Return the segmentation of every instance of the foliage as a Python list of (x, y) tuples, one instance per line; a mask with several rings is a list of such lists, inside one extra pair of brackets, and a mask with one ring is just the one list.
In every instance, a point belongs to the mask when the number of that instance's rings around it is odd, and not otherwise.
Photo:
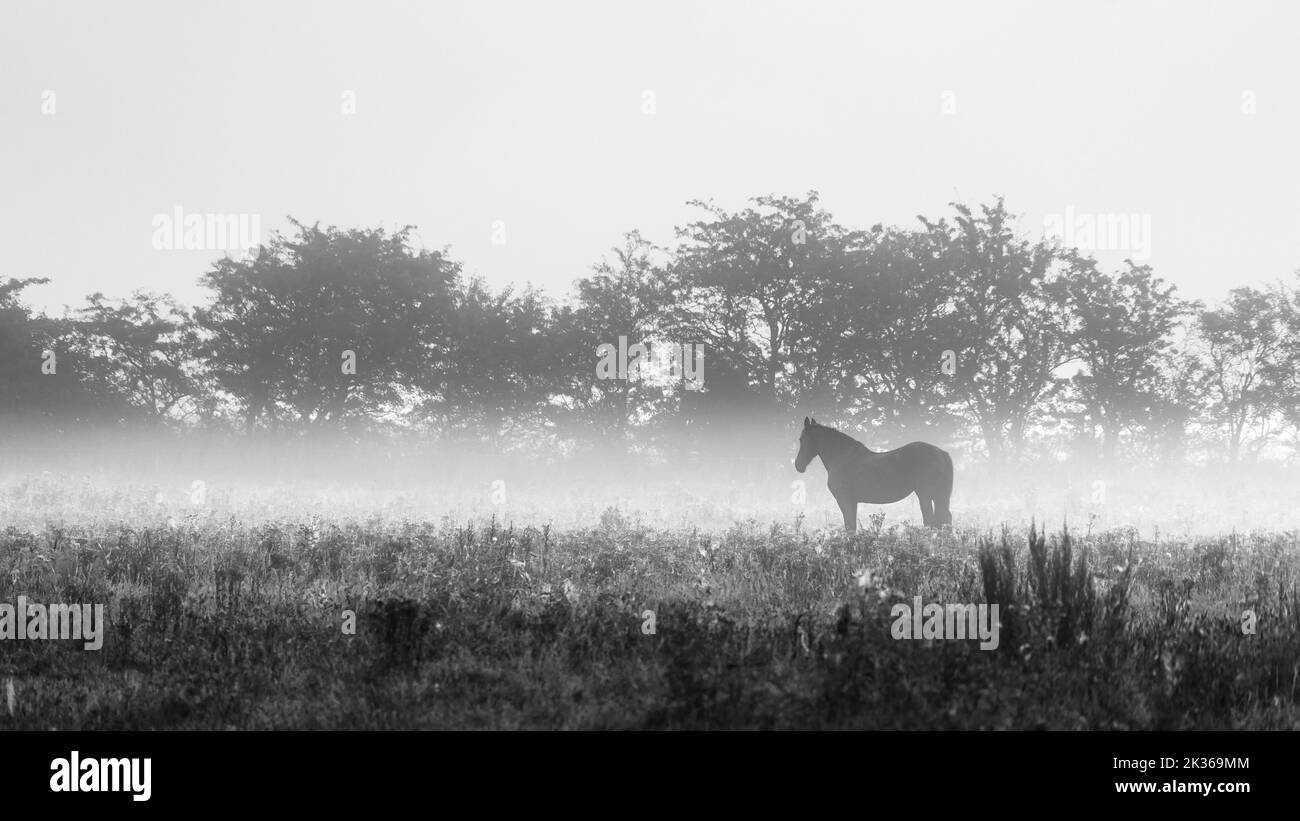
[[(1300, 659), (1295, 539), (1259, 534), (1249, 540), (1154, 544), (1121, 532), (1020, 541), (1005, 533), (997, 548), (973, 531), (942, 536), (909, 528), (876, 526), (855, 536), (743, 525), (715, 533), (650, 529), (613, 515), (594, 528), (569, 531), (449, 522), (279, 520), (253, 525), (191, 518), (170, 526), (52, 526), (42, 533), (9, 529), (0, 535), (0, 601), (106, 602), (110, 621), (102, 650), (90, 653), (71, 641), (0, 641), (0, 681), (13, 687), (12, 711), (0, 710), (0, 727), (33, 729), (472, 728), (1200, 729), (1300, 727), (1292, 675)], [(892, 639), (892, 606), (915, 596), (938, 602), (996, 601), (1002, 606), (1003, 633), (997, 650), (980, 650), (977, 641)], [(1239, 614), (1246, 607), (1258, 613), (1258, 632), (1244, 635)], [(343, 631), (345, 610), (357, 614), (355, 635)]]
[[(97, 293), (61, 318), (32, 312), (19, 296), (45, 279), (11, 279), (0, 287), (0, 413), (17, 425), (230, 429), (319, 438), (417, 433), (501, 452), (526, 447), (553, 453), (732, 456), (756, 440), (785, 439), (791, 421), (808, 414), (873, 433), (865, 437), (881, 448), (923, 438), (1001, 469), (1060, 452), (1113, 469), (1124, 463), (1190, 459), (1240, 463), (1291, 453), (1300, 441), (1300, 297), (1287, 284), (1234, 289), (1217, 305), (1184, 302), (1150, 267), (1131, 263), (1112, 273), (1070, 248), (1025, 237), (1002, 199), (976, 207), (954, 202), (950, 217), (858, 230), (839, 225), (812, 190), (803, 196), (759, 196), (737, 211), (698, 201), (700, 217), (678, 228), (676, 248), (659, 247), (634, 230), (559, 304), (532, 287), (493, 289), (478, 277), (466, 278), (448, 250), (416, 248), (412, 230), (344, 229), (297, 222), (246, 258), (222, 258), (202, 276), (211, 298), (191, 311), (165, 295), (138, 293), (117, 302)], [(630, 345), (701, 345), (703, 391), (681, 383), (597, 378), (598, 349), (622, 338)], [(42, 372), (47, 352), (58, 356), (57, 372)]]

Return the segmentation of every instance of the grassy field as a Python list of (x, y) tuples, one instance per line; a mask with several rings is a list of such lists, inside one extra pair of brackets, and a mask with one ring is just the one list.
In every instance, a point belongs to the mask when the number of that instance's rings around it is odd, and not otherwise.
[[(429, 522), (390, 516), (356, 519), (167, 515), (70, 485), (26, 480), (0, 486), (8, 527), (0, 536), (0, 602), (103, 603), (108, 621), (100, 651), (69, 640), (0, 640), (0, 728), (52, 729), (471, 728), (612, 728), (1135, 729), (1300, 728), (1300, 601), (1295, 533), (1141, 538), (1132, 529), (1031, 536), (1027, 529), (930, 532), (863, 513), (863, 532), (850, 536), (831, 528), (750, 523), (710, 530), (651, 526), (609, 509), (585, 528), (513, 527), (494, 520)], [(926, 602), (998, 603), (1002, 624), (997, 650), (981, 650), (975, 640), (895, 640), (891, 606), (919, 595)], [(1242, 630), (1245, 611), (1254, 613), (1253, 632)]]

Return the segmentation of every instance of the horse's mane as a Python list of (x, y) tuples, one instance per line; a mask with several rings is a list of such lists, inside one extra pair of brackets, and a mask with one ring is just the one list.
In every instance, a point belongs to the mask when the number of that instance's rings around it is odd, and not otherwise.
[(868, 452), (872, 452), (865, 444), (855, 439), (851, 436), (835, 428), (818, 423), (814, 423), (815, 427), (830, 434), (835, 441), (842, 447), (856, 447)]

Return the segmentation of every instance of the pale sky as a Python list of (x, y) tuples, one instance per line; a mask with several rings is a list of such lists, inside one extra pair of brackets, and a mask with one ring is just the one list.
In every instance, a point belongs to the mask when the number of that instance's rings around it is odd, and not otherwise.
[[(2, 2), (0, 17), (0, 277), (50, 276), (54, 283), (28, 292), (30, 302), (53, 311), (99, 289), (114, 297), (139, 288), (169, 292), (192, 304), (203, 296), (195, 281), (220, 251), (154, 250), (152, 217), (170, 212), (260, 214), (263, 233), (287, 227), (286, 216), (348, 227), (415, 224), (423, 246), (443, 247), (493, 284), (533, 282), (560, 296), (632, 228), (663, 244), (694, 214), (685, 201), (710, 198), (732, 210), (754, 195), (816, 191), (841, 224), (856, 228), (946, 215), (954, 198), (975, 204), (1003, 193), (1028, 235), (1040, 235), (1050, 213), (1149, 215), (1151, 264), (1187, 296), (1214, 299), (1234, 285), (1289, 278), (1300, 266), (1300, 12), (1296, 3), (1078, 2), (656, 2), (625, 3), (51, 2)], [(355, 115), (341, 112), (344, 91), (355, 93)], [(505, 222), (505, 244), (493, 244), (493, 222)]]

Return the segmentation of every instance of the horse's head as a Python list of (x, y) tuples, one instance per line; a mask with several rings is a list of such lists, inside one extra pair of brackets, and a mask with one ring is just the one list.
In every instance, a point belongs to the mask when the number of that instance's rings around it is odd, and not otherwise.
[(805, 421), (800, 440), (800, 446), (795, 462), (795, 467), (798, 472), (803, 473), (813, 458), (819, 455), (818, 449), (813, 432), (818, 425), (815, 420), (805, 416)]

